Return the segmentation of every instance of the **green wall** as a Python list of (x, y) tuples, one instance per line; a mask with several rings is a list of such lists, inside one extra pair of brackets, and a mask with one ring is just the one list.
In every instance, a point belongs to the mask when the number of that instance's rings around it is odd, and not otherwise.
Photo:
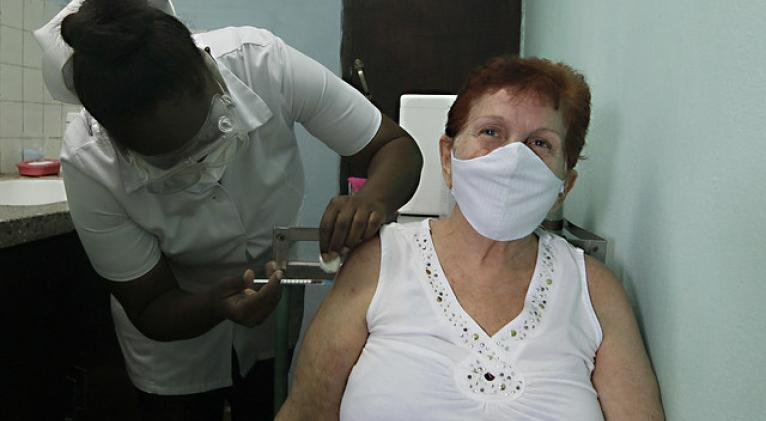
[(579, 164), (580, 178), (565, 206), (565, 217), (609, 239), (608, 264), (621, 279), (633, 303), (661, 386), (666, 413), (669, 420), (753, 420), (766, 418), (766, 318), (763, 307), (766, 300), (766, 141), (766, 1), (608, 1), (588, 0), (570, 1), (526, 0), (524, 6), (524, 54), (566, 62), (584, 73), (592, 88), (593, 115), (585, 153), (589, 159)]

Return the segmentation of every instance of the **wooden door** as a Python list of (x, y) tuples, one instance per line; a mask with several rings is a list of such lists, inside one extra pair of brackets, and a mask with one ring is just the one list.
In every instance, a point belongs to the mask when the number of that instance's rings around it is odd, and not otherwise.
[[(470, 70), (483, 63), (490, 57), (501, 54), (519, 54), (521, 12), (521, 0), (343, 0), (341, 62), (343, 79), (363, 91), (362, 85), (353, 61), (362, 60), (363, 71), (373, 103), (394, 120), (398, 121), (400, 95), (406, 93), (443, 94), (455, 94)], [(341, 163), (341, 191), (345, 193), (345, 177), (350, 174), (364, 176), (351, 171)]]
[(519, 0), (343, 0), (341, 60), (344, 79), (361, 89), (359, 79), (353, 68), (354, 59), (361, 59), (364, 64), (364, 71), (374, 103), (390, 117), (398, 119), (399, 97), (404, 93), (428, 93), (455, 94), (468, 72), (492, 56), (500, 54), (519, 54), (521, 9)]

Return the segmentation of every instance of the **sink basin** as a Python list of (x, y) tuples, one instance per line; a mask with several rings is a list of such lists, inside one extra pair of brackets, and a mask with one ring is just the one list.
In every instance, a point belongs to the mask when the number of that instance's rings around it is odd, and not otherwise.
[(63, 180), (53, 179), (13, 179), (11, 180), (0, 180), (0, 205), (24, 206), (41, 205), (67, 201)]

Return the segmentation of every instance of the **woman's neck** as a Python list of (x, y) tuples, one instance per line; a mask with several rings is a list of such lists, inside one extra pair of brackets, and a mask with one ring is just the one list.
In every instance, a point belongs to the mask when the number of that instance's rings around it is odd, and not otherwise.
[(517, 240), (505, 241), (497, 241), (484, 237), (475, 230), (460, 211), (459, 207), (455, 206), (451, 215), (445, 218), (432, 221), (431, 227), (434, 246), (444, 254), (450, 256), (459, 255), (462, 265), (475, 267), (517, 269), (527, 268), (530, 264), (534, 265), (537, 253), (537, 238), (535, 234), (531, 234)]

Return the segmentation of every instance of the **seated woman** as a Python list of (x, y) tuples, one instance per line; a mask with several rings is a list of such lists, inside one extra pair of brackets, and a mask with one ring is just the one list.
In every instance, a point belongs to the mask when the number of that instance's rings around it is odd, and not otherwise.
[(557, 236), (537, 228), (548, 212), (561, 204), (577, 178), (574, 168), (584, 143), (590, 115), (590, 92), (582, 76), (567, 66), (541, 59), (494, 58), (471, 75), (450, 110), (445, 133), (439, 141), (443, 173), (457, 203), (451, 215), (444, 219), (386, 226), (378, 237), (357, 249), (343, 268), (311, 325), (299, 357), (290, 396), (277, 417), (282, 420), (533, 420), (663, 419), (657, 384), (627, 298), (610, 270)]

